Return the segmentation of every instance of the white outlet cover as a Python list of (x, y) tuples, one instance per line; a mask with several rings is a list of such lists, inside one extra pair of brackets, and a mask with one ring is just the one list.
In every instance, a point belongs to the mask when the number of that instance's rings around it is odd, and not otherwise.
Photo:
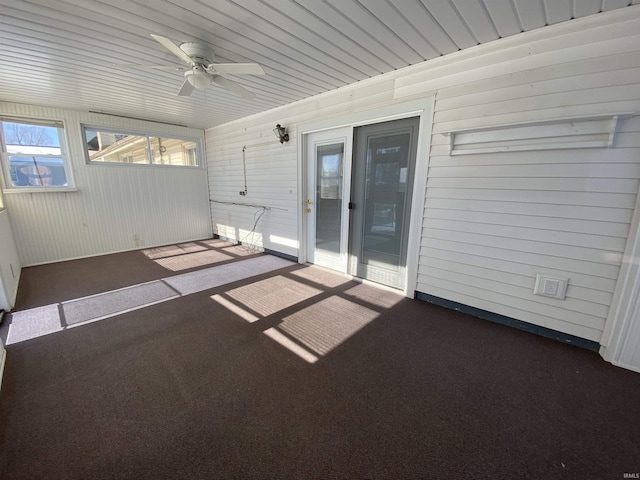
[(566, 296), (566, 291), (569, 279), (549, 276), (541, 274), (537, 274), (533, 293), (537, 295), (564, 300)]

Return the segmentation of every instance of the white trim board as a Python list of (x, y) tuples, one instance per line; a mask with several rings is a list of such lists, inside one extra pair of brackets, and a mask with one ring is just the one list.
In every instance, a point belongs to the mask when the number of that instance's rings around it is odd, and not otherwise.
[(0, 356), (1, 354), (0, 363), (0, 392), (2, 387), (3, 374), (6, 361), (6, 351), (3, 346), (1, 340), (0, 342)]

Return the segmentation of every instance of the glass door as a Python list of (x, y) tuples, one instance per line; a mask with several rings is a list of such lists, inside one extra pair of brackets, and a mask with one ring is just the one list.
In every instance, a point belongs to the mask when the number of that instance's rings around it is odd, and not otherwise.
[(304, 202), (304, 213), (307, 218), (307, 261), (343, 272), (347, 270), (348, 218), (348, 202), (350, 186), (350, 171), (352, 143), (351, 139), (352, 131), (350, 127), (315, 133), (307, 135), (307, 167), (308, 175), (307, 196)]
[(350, 222), (349, 274), (400, 289), (405, 287), (407, 242), (419, 123), (419, 118), (409, 118), (355, 128), (355, 150), (353, 164), (352, 196)]

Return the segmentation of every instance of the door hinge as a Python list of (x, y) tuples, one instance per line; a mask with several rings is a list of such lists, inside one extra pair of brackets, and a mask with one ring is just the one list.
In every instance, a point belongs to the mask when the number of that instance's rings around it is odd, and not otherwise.
[(355, 204), (353, 202), (349, 202), (348, 205), (348, 209), (351, 210), (355, 208)]

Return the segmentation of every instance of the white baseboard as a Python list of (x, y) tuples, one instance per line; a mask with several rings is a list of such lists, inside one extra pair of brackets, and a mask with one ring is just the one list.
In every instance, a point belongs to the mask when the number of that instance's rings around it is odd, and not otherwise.
[(613, 361), (612, 364), (616, 366), (630, 370), (635, 372), (640, 373), (640, 367), (636, 365), (631, 365), (624, 363), (616, 361)]

